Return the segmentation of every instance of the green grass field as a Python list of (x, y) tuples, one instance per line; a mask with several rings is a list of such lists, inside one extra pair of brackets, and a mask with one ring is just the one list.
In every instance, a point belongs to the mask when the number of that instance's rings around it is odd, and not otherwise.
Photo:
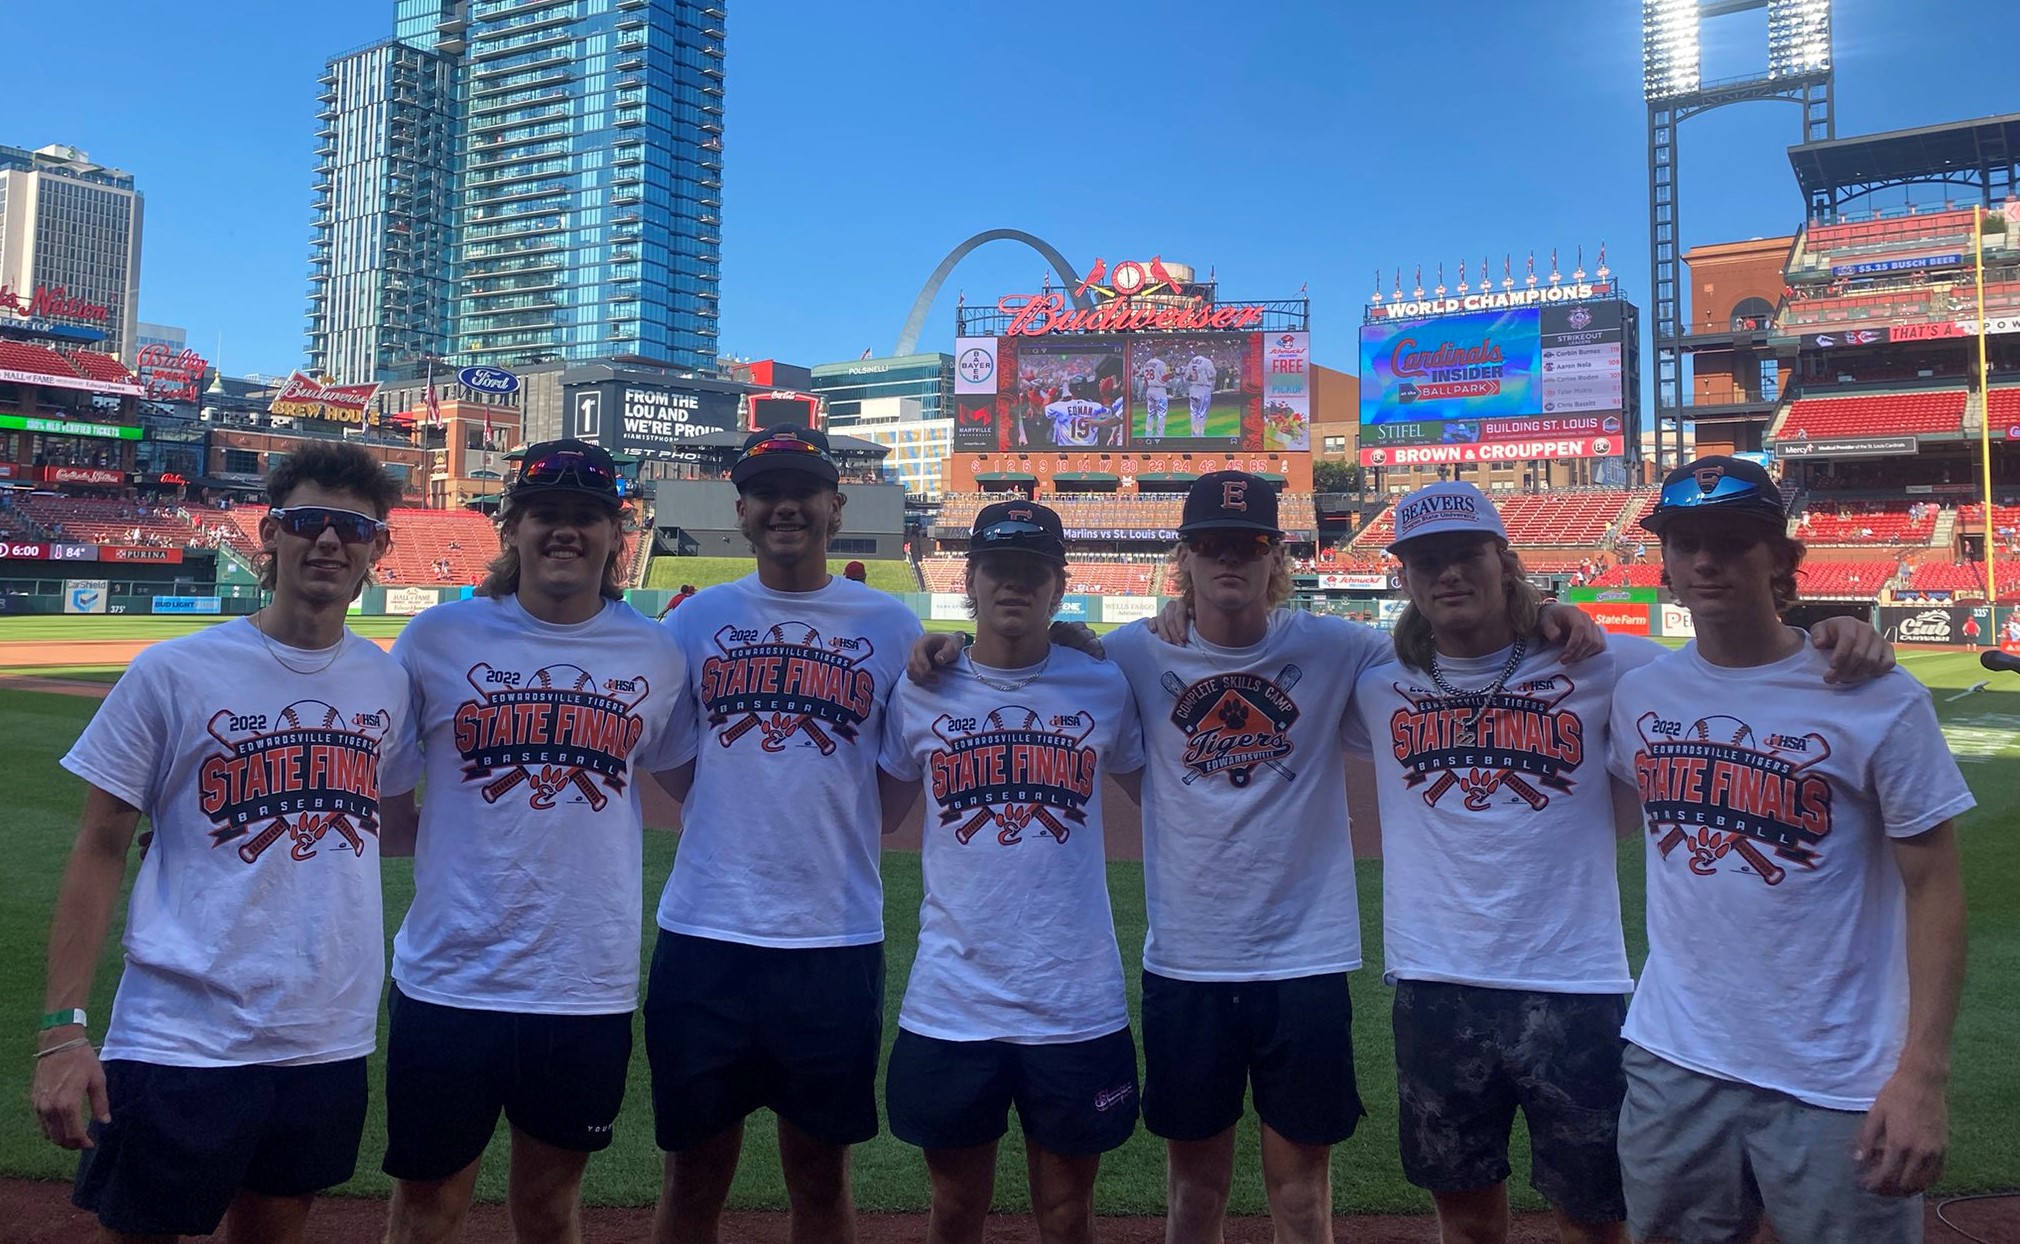
[[(1239, 394), (1217, 393), (1207, 415), (1205, 436), (1209, 438), (1238, 438), (1242, 431), (1243, 400)], [(1182, 391), (1175, 391), (1170, 399), (1165, 424), (1166, 439), (1188, 439), (1192, 437), (1189, 400)], [(1131, 399), (1131, 446), (1138, 449), (1156, 449), (1156, 444), (1149, 427), (1147, 410), (1141, 400)]]
[[(2020, 982), (2020, 839), (2010, 832), (2010, 811), (2020, 792), (2020, 685), (1949, 699), (1983, 677), (1970, 654), (1907, 654), (1903, 664), (1936, 691), (1936, 708), (1982, 806), (1961, 823), (1971, 927), (1971, 968), (1956, 1038), (1951, 1152), (1942, 1188), (1955, 1192), (2020, 1187), (2020, 1078), (2011, 1074), (2011, 1037)], [(14, 862), (0, 881), (0, 1013), (16, 1017), (0, 1046), (25, 1086), (41, 999), (47, 921), (81, 802), (81, 786), (56, 764), (97, 705), (91, 700), (50, 694), (0, 690), (0, 743), (13, 757), (8, 840)], [(1357, 874), (1367, 967), (1354, 975), (1357, 1057), (1370, 1118), (1335, 1157), (1335, 1197), (1341, 1212), (1428, 1212), (1429, 1200), (1404, 1182), (1398, 1165), (1388, 993), (1379, 976), (1381, 905), (1378, 863), (1365, 862)], [(612, 1150), (591, 1161), (584, 1194), (594, 1204), (646, 1204), (657, 1195), (661, 1159), (653, 1146), (642, 1037), (634, 1054), (629, 1091)], [(885, 1135), (857, 1149), (856, 1192), (864, 1209), (919, 1210), (926, 1204), (926, 1181), (919, 1153)], [(885, 858), (889, 1041), (914, 947), (921, 879), (917, 855), (894, 853)], [(1155, 1213), (1162, 1209), (1163, 1165), (1161, 1143), (1141, 1132), (1105, 1161), (1096, 1202), (1105, 1213)], [(67, 1179), (75, 1160), (42, 1141), (18, 1094), (15, 1109), (0, 1112), (0, 1174)], [(781, 1208), (783, 1196), (769, 1115), (754, 1117), (732, 1203), (746, 1208)], [(1136, 1011), (1135, 963), (1145, 931), (1141, 865), (1119, 862), (1110, 866), (1110, 889)], [(1623, 842), (1619, 862), (1630, 950), (1637, 965), (1643, 956), (1641, 843)], [(1253, 1119), (1244, 1124), (1232, 1204), (1237, 1213), (1264, 1212)], [(649, 955), (652, 912), (675, 850), (672, 837), (652, 833), (647, 840), (644, 963)], [(375, 1112), (351, 1195), (383, 1195), (388, 1182), (377, 1174), (384, 1119)], [(409, 860), (385, 862), (387, 934), (391, 935), (413, 894)], [(1002, 1153), (999, 1201), (1006, 1211), (1024, 1208), (1021, 1151), (1012, 1139)], [(109, 953), (98, 975), (90, 1009), (105, 1016), (118, 974), (118, 955)], [(492, 1200), (502, 1195), (505, 1153), (498, 1141), (488, 1157), (479, 1193)], [(1539, 1207), (1527, 1186), (1526, 1144), (1517, 1137), (1513, 1185), (1518, 1206)]]
[[(645, 587), (673, 591), (683, 584), (691, 584), (699, 588), (732, 581), (753, 572), (755, 561), (749, 557), (675, 557), (655, 555), (648, 566)], [(914, 592), (921, 590), (908, 562), (864, 559), (868, 586), (895, 593)], [(830, 573), (840, 576), (851, 558), (829, 558)]]

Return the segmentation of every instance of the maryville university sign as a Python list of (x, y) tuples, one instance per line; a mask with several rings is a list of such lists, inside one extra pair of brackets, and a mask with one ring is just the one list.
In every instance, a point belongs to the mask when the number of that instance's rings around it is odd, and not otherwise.
[(1111, 270), (1100, 257), (1072, 292), (1073, 298), (1091, 292), (1097, 304), (1091, 308), (1072, 307), (1063, 291), (1004, 295), (998, 299), (998, 309), (1011, 317), (1006, 336), (1042, 336), (1058, 333), (1107, 333), (1153, 331), (1238, 331), (1257, 327), (1263, 319), (1264, 307), (1251, 304), (1216, 304), (1173, 279), (1156, 256), (1148, 261), (1121, 260)]
[(0, 285), (0, 309), (25, 318), (80, 322), (105, 323), (109, 321), (110, 308), (70, 294), (64, 286), (37, 286), (26, 300), (11, 286)]

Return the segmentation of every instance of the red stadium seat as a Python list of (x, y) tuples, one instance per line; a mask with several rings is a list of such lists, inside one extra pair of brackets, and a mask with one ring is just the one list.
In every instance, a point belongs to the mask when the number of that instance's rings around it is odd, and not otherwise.
[(1900, 393), (1837, 397), (1800, 398), (1789, 403), (1773, 434), (1778, 443), (1810, 439), (1843, 439), (1863, 436), (1960, 433), (1968, 395), (1961, 388)]

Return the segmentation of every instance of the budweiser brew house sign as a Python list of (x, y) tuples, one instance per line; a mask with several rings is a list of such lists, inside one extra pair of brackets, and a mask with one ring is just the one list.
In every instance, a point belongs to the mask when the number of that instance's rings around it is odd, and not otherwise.
[(269, 414), (299, 418), (315, 419), (361, 426), (366, 423), (366, 411), (380, 386), (376, 383), (360, 385), (336, 385), (319, 382), (299, 371), (294, 371), (269, 407)]

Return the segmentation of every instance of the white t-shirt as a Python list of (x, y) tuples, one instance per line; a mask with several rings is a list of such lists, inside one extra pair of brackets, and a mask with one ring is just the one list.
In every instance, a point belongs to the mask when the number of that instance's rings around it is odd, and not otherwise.
[(125, 963), (100, 1057), (188, 1067), (320, 1063), (360, 1057), (373, 1051), (385, 960), (379, 865), (379, 799), (413, 790), (418, 774), (406, 678), (379, 647), (346, 631), (337, 653), (272, 645), (248, 620), (235, 620), (143, 650), (61, 763), (67, 770), (146, 813), (152, 828), (131, 893), (124, 937)]
[[(1081, 653), (1054, 646), (1039, 680), (1009, 693), (981, 683), (967, 658), (943, 673), (936, 689), (901, 681), (887, 709), (881, 766), (895, 777), (923, 782), (926, 799), (920, 939), (900, 1014), (902, 1028), (949, 1041), (998, 1040), (1035, 1044), (1083, 1041), (1127, 1027), (1122, 969), (1107, 891), (1102, 777), (1142, 766), (1141, 733), (1132, 694), (1119, 669)], [(1027, 672), (982, 669), (984, 675), (1003, 682)]]
[(770, 591), (754, 575), (704, 590), (667, 620), (690, 663), (690, 711), (697, 716), (698, 757), (694, 784), (683, 809), (683, 837), (656, 916), (660, 927), (673, 932), (748, 944), (789, 948), (870, 944), (882, 940), (881, 812), (876, 775), (885, 704), (923, 627), (897, 598), (837, 576), (815, 592)]
[(1203, 356), (1196, 356), (1186, 365), (1185, 376), (1193, 391), (1211, 391), (1217, 377), (1217, 368), (1211, 360)]
[(1264, 640), (1250, 648), (1228, 649), (1203, 642), (1195, 632), (1185, 648), (1167, 644), (1136, 622), (1104, 638), (1107, 655), (1126, 673), (1145, 729), (1144, 860), (1148, 919), (1144, 967), (1166, 977), (1198, 981), (1283, 980), (1357, 968), (1362, 959), (1341, 737), (1349, 697), (1359, 675), (1390, 652), (1387, 636), (1359, 624), (1298, 611), (1274, 611)]
[[(1566, 668), (1557, 646), (1529, 652), (1481, 714), (1470, 746), (1460, 736), (1482, 704), (1481, 696), (1447, 698), (1427, 673), (1392, 660), (1363, 674), (1356, 690), (1347, 746), (1374, 761), (1381, 804), (1385, 977), (1543, 992), (1624, 994), (1633, 988), (1623, 937), (1608, 754), (1608, 716), (1619, 673), (1658, 658), (1667, 651), (1649, 640), (1613, 635), (1605, 652)], [(1512, 652), (1504, 649), (1485, 658), (1438, 658), (1439, 673), (1455, 689), (1478, 692), (1493, 684)]]
[(404, 994), (436, 1005), (541, 1014), (615, 1014), (636, 1007), (643, 903), (640, 774), (672, 769), (693, 756), (692, 716), (685, 709), (687, 665), (666, 630), (618, 600), (584, 623), (552, 624), (533, 617), (512, 597), (472, 597), (427, 609), (406, 627), (393, 650), (411, 680), (427, 769), (414, 864), (415, 899), (395, 939), (394, 978)]
[(1614, 771), (1637, 785), (1649, 831), (1646, 858), (1649, 954), (1623, 1035), (1654, 1054), (1698, 1072), (1782, 1092), (1819, 1107), (1867, 1110), (1896, 1065), (1906, 1027), (1905, 895), (1889, 840), (1918, 836), (1975, 805), (1939, 729), (1928, 690), (1900, 670), (1859, 686), (1829, 689), (1820, 682), (1829, 662), (1804, 638), (1799, 653), (1753, 669), (1713, 666), (1691, 644), (1621, 678), (1611, 714)]

